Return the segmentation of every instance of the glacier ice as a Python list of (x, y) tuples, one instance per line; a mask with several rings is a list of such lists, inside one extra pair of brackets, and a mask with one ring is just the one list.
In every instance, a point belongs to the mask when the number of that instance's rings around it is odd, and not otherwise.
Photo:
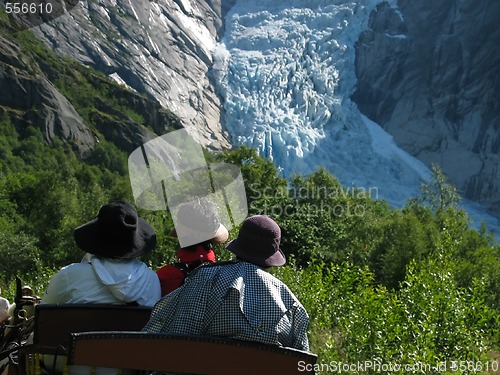
[[(338, 178), (344, 186), (376, 190), (389, 204), (399, 207), (405, 204), (408, 198), (418, 195), (421, 182), (432, 175), (425, 165), (396, 146), (391, 137), (379, 126), (363, 116), (350, 98), (356, 85), (354, 66), (354, 46), (359, 35), (367, 26), (369, 14), (381, 0), (352, 1), (300, 0), (237, 0), (226, 17), (224, 38), (213, 49), (214, 71), (218, 91), (224, 100), (224, 122), (232, 137), (233, 144), (242, 144), (256, 148), (260, 154), (273, 160), (288, 178), (296, 173), (307, 174), (322, 166)], [(485, 213), (476, 205), (466, 203), (469, 214), (478, 224), (483, 219), (492, 231), (500, 227), (498, 221)]]

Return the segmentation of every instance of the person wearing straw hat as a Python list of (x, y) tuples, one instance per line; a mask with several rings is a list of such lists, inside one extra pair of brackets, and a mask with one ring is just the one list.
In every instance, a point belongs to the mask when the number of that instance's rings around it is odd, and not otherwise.
[(228, 244), (227, 248), (236, 255), (237, 260), (200, 266), (187, 277), (184, 284), (166, 296), (156, 304), (149, 321), (142, 330), (146, 332), (159, 332), (171, 334), (205, 335), (231, 338), (305, 350), (309, 350), (307, 331), (309, 317), (303, 306), (285, 284), (265, 270), (270, 267), (283, 265), (287, 262), (280, 248), (281, 230), (277, 223), (265, 215), (256, 215), (248, 218), (243, 222), (237, 238)]
[(155, 272), (137, 258), (152, 250), (156, 245), (156, 236), (154, 230), (148, 223), (138, 216), (136, 209), (130, 203), (121, 200), (112, 202), (101, 207), (96, 218), (74, 230), (74, 240), (78, 247), (87, 253), (81, 263), (74, 263), (64, 267), (50, 279), (47, 290), (42, 298), (42, 303), (90, 303), (133, 304), (147, 306), (153, 306), (161, 297), (160, 284)]
[(229, 236), (228, 230), (220, 221), (215, 205), (211, 201), (204, 197), (202, 197), (180, 206), (175, 216), (175, 228), (170, 233), (171, 236), (177, 237), (181, 246), (177, 253), (178, 262), (166, 265), (156, 271), (159, 278), (163, 297), (183, 284), (185, 277), (200, 265), (216, 262), (216, 255), (213, 249), (213, 244), (220, 244), (224, 243), (228, 240)]

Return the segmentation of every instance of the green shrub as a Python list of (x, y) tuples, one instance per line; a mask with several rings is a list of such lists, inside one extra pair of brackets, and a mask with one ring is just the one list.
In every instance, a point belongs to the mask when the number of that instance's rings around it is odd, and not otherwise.
[[(274, 271), (275, 275), (289, 285), (310, 314), (310, 336), (311, 350), (319, 355), (318, 364), (351, 364), (362, 363), (395, 364), (417, 366), (421, 364), (438, 366), (446, 361), (450, 367), (453, 361), (472, 361), (476, 363), (488, 361), (487, 352), (493, 345), (494, 335), (497, 330), (498, 314), (487, 306), (485, 300), (487, 295), (484, 282), (479, 279), (475, 280), (472, 289), (458, 288), (448, 265), (448, 260), (442, 258), (435, 260), (430, 258), (420, 264), (411, 261), (407, 271), (407, 279), (399, 290), (390, 290), (374, 283), (373, 275), (366, 269), (347, 264), (340, 266), (313, 263), (305, 268), (298, 268), (293, 264)], [(359, 373), (380, 373), (369, 369)], [(455, 373), (449, 368), (447, 373)], [(407, 373), (402, 370), (395, 373)]]

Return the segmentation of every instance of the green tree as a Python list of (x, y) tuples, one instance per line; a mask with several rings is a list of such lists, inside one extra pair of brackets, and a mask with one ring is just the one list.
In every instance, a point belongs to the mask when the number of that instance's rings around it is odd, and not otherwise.
[(279, 176), (279, 172), (276, 166), (270, 161), (258, 155), (255, 149), (242, 146), (232, 150), (223, 152), (215, 156), (217, 161), (229, 163), (236, 165), (240, 168), (245, 185), (245, 189), (249, 208), (251, 213), (261, 213), (256, 211), (261, 208), (263, 201), (268, 198), (286, 196), (287, 181), (283, 178)]
[(442, 171), (438, 165), (434, 163), (432, 166), (433, 175), (431, 180), (423, 182), (421, 188), (421, 197), (419, 198), (412, 199), (411, 202), (416, 203), (428, 203), (434, 212), (444, 211), (450, 208), (457, 209), (461, 198), (455, 186), (447, 182), (448, 180), (446, 176)]
[(383, 236), (376, 246), (371, 252), (369, 257), (370, 267), (375, 274), (377, 281), (392, 289), (398, 288), (400, 284), (405, 278), (407, 265), (413, 260), (421, 260), (429, 253), (433, 246), (432, 242), (428, 241), (429, 229), (426, 224), (421, 222), (413, 212), (396, 210), (391, 213), (390, 217), (383, 226)]

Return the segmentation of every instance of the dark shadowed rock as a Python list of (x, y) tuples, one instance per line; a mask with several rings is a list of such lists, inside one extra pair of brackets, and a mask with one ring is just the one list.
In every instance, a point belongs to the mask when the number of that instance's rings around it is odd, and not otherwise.
[(427, 164), (437, 163), (466, 197), (484, 203), (495, 215), (500, 216), (500, 105), (500, 29), (497, 24), (500, 17), (500, 2), (464, 0), (421, 1), (399, 0), (397, 9), (382, 3), (371, 16), (368, 29), (359, 38), (356, 49), (356, 72), (358, 80), (357, 89), (353, 98), (362, 112), (385, 128), (393, 136), (398, 145)]
[(56, 138), (62, 139), (72, 144), (79, 155), (83, 156), (94, 147), (94, 137), (72, 105), (42, 74), (34, 74), (33, 69), (34, 61), (23, 49), (20, 45), (13, 40), (0, 35), (0, 88), (0, 104), (18, 126), (35, 125), (40, 128), (47, 142), (51, 142)]

